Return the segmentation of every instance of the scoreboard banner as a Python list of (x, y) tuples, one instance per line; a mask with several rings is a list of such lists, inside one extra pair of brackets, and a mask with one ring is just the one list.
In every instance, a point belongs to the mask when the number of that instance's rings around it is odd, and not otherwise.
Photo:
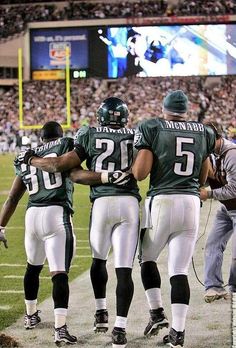
[(33, 71), (32, 75), (32, 79), (35, 80), (65, 80), (65, 70), (44, 70), (36, 71), (38, 70), (34, 71)]
[(31, 71), (65, 69), (66, 61), (66, 48), (68, 48), (70, 59), (70, 67), (73, 69), (86, 69), (88, 66), (88, 31), (84, 28), (57, 28), (51, 29), (32, 29), (30, 32), (31, 62)]

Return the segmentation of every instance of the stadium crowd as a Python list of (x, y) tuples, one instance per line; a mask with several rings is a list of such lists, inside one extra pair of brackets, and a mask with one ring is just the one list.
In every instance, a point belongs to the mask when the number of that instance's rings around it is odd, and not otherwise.
[(198, 15), (213, 15), (236, 14), (236, 4), (234, 0), (221, 0), (215, 1), (211, 0), (187, 1), (189, 0), (179, 1), (176, 6), (169, 4), (167, 0), (154, 1), (150, 0), (148, 1), (134, 1), (110, 2), (84, 2), (68, 1), (66, 6), (58, 6), (55, 2), (52, 4), (33, 4), (32, 1), (23, 1), (28, 4), (26, 5), (19, 1), (4, 1), (0, 4), (16, 4), (12, 6), (5, 5), (0, 7), (0, 39), (3, 39), (25, 30), (27, 23), (31, 22), (46, 21), (71, 20), (88, 19), (120, 18), (137, 17), (175, 16)]
[[(125, 100), (130, 110), (129, 127), (136, 127), (139, 121), (145, 118), (156, 117), (162, 113), (162, 105), (161, 101), (166, 93), (171, 90), (182, 89), (188, 94), (190, 102), (190, 109), (189, 113), (192, 120), (209, 121), (213, 120), (222, 123), (228, 137), (235, 138), (236, 122), (236, 76), (229, 76), (225, 77), (209, 77), (182, 77), (176, 78), (166, 77), (144, 78), (136, 77), (113, 80), (90, 79), (72, 80), (71, 87), (71, 128), (69, 132), (72, 136), (78, 128), (85, 124), (96, 125), (96, 110), (101, 101), (110, 96), (116, 96)], [(24, 125), (37, 125), (42, 124), (49, 120), (54, 120), (62, 124), (67, 124), (67, 117), (65, 87), (64, 81), (36, 81), (24, 83), (23, 95), (24, 103), (23, 107)], [(1, 95), (0, 110), (0, 152), (13, 151), (21, 146), (29, 142), (35, 146), (39, 140), (35, 131), (19, 131), (18, 102), (18, 87), (16, 86)]]

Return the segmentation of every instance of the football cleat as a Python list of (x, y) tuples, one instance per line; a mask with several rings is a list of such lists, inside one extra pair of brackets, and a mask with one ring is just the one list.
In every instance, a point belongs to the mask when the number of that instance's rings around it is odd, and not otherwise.
[(227, 291), (223, 288), (212, 287), (205, 291), (204, 299), (206, 303), (210, 303), (216, 300), (222, 299), (227, 299), (229, 295)]
[(163, 337), (163, 343), (168, 346), (174, 348), (183, 348), (184, 346), (184, 341), (185, 331), (182, 332), (180, 331), (177, 332), (175, 329), (171, 328), (169, 333), (170, 334)]
[(67, 327), (67, 325), (66, 324), (59, 328), (55, 328), (54, 341), (57, 346), (61, 346), (63, 343), (70, 344), (76, 344), (77, 342), (77, 337), (69, 334)]
[(144, 335), (147, 337), (151, 337), (152, 336), (157, 335), (160, 330), (165, 327), (167, 328), (169, 327), (169, 323), (167, 318), (164, 312), (164, 310), (161, 306), (161, 308), (150, 310), (150, 317), (149, 322), (144, 331)]
[(94, 328), (93, 329), (95, 333), (103, 333), (107, 332), (108, 328), (108, 311), (104, 309), (100, 310), (97, 310), (94, 316), (95, 318), (94, 324)]
[(115, 348), (125, 348), (127, 344), (126, 334), (125, 329), (119, 328), (114, 328), (112, 332), (112, 347)]
[(24, 319), (24, 325), (25, 329), (34, 329), (41, 321), (41, 319), (38, 314), (39, 313), (41, 312), (38, 310), (32, 315), (29, 315), (25, 314)]

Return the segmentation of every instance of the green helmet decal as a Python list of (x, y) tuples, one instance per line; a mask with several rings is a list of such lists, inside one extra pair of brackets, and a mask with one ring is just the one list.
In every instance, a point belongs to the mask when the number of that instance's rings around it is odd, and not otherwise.
[(103, 126), (110, 125), (117, 125), (122, 127), (126, 125), (128, 121), (128, 115), (129, 113), (128, 108), (125, 102), (124, 102), (120, 99), (115, 97), (111, 97), (104, 100), (99, 107), (97, 111), (97, 119), (99, 124)]

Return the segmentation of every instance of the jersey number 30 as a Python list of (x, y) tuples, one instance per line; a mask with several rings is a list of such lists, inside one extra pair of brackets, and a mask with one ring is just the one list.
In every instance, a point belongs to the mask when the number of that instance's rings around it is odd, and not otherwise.
[[(27, 187), (29, 195), (36, 194), (39, 190), (39, 173), (38, 169), (32, 166), (29, 167), (30, 172), (24, 176), (24, 180), (25, 179), (27, 183)], [(48, 190), (59, 188), (62, 184), (62, 177), (61, 173), (50, 173), (43, 171), (41, 171), (42, 175), (43, 183), (45, 189)], [(57, 153), (50, 153), (49, 155), (43, 156), (46, 157), (57, 157)], [(21, 165), (22, 172), (26, 171), (28, 167), (24, 164)]]

